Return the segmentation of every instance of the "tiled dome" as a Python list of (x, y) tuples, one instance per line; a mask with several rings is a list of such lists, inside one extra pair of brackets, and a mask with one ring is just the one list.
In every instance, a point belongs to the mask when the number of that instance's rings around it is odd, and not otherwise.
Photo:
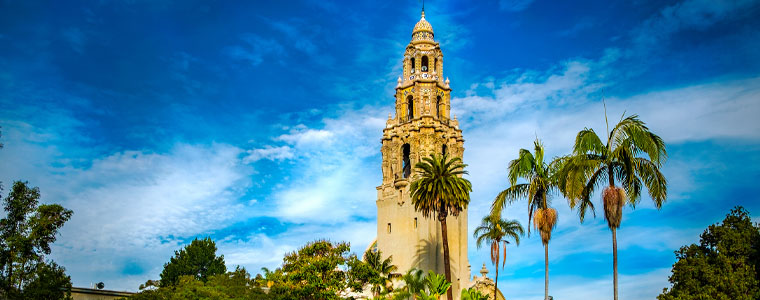
[(422, 40), (426, 40), (433, 41), (433, 29), (430, 23), (425, 19), (425, 14), (422, 10), (421, 18), (416, 24), (413, 31), (412, 38), (413, 41)]

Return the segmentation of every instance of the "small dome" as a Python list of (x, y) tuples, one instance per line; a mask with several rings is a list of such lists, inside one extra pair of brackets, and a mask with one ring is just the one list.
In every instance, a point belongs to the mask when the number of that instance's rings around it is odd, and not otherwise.
[(433, 41), (433, 29), (431, 25), (425, 18), (424, 9), (421, 14), (421, 18), (416, 24), (413, 31), (412, 38), (413, 41), (422, 40), (426, 40)]

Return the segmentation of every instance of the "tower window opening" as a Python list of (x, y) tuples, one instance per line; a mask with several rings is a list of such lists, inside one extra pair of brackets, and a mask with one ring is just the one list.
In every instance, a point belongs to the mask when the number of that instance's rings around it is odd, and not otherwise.
[(440, 118), (444, 117), (443, 116), (441, 109), (442, 100), (440, 96), (437, 96), (436, 101), (436, 108), (437, 116)]
[(411, 58), (410, 63), (410, 74), (414, 74), (415, 73), (415, 69), (416, 65), (415, 62), (415, 58)]
[(410, 149), (410, 145), (405, 143), (402, 147), (403, 160), (403, 164), (402, 168), (403, 172), (403, 178), (407, 178), (410, 176), (411, 172)]
[(421, 71), (423, 72), (427, 72), (428, 70), (428, 58), (427, 56), (423, 56), (421, 62), (422, 66), (421, 67)]
[(407, 121), (411, 121), (414, 117), (414, 100), (412, 96), (411, 95), (407, 97)]
[(418, 221), (416, 217), (415, 216), (414, 221), (413, 225), (414, 223), (414, 228), (416, 229), (418, 225)]
[(438, 58), (435, 58), (434, 61), (434, 65), (433, 63), (432, 70), (435, 71), (436, 71), (438, 63)]
[(443, 145), (442, 148), (442, 155), (446, 155), (447, 151), (447, 145)]
[(390, 235), (391, 231), (391, 223), (387, 223), (387, 231)]

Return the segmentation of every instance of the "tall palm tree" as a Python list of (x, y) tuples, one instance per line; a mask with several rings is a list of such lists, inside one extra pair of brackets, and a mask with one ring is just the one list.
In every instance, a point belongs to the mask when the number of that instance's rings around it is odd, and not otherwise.
[[(591, 198), (595, 190), (603, 186), (602, 199), (606, 220), (612, 233), (613, 246), (614, 300), (618, 300), (617, 259), (617, 248), (616, 231), (620, 226), (622, 219), (622, 208), (627, 202), (633, 209), (640, 199), (642, 186), (646, 187), (656, 207), (660, 209), (667, 196), (667, 181), (659, 169), (666, 158), (665, 142), (658, 136), (650, 131), (636, 114), (622, 119), (608, 134), (605, 145), (593, 130), (586, 128), (578, 133), (572, 155), (563, 159), (566, 161), (559, 177), (560, 187), (567, 198), (572, 209), (577, 207), (581, 222), (583, 221), (587, 210), (595, 211)], [(622, 188), (615, 185), (617, 179)]]
[[(415, 179), (410, 185), (411, 199), (416, 211), (421, 212), (425, 218), (436, 216), (441, 225), (445, 278), (451, 283), (450, 259), (448, 241), (448, 234), (446, 218), (450, 215), (457, 216), (462, 211), (466, 209), (470, 199), (469, 194), (472, 190), (470, 182), (460, 176), (468, 173), (463, 169), (467, 166), (462, 163), (460, 158), (456, 157), (450, 159), (445, 155), (433, 155), (426, 157), (415, 165), (416, 172)], [(447, 293), (448, 300), (453, 300), (451, 289)]]
[[(516, 220), (508, 221), (493, 215), (489, 215), (484, 217), (480, 226), (476, 228), (473, 235), (476, 240), (477, 248), (480, 248), (483, 242), (491, 243), (491, 260), (496, 269), (495, 273), (494, 288), (494, 294), (493, 299), (497, 299), (499, 261), (503, 253), (504, 259), (502, 263), (502, 268), (504, 267), (506, 259), (506, 246), (510, 243), (508, 239), (511, 238), (514, 240), (515, 244), (519, 246), (520, 238), (524, 233), (523, 226)], [(503, 252), (501, 250), (503, 244)]]
[[(492, 215), (499, 217), (506, 205), (520, 199), (528, 199), (528, 212), (529, 222), (533, 221), (533, 226), (539, 231), (545, 251), (545, 300), (549, 300), (548, 291), (548, 244), (551, 238), (551, 233), (557, 223), (557, 211), (550, 206), (552, 196), (560, 193), (557, 184), (557, 174), (564, 160), (556, 159), (548, 164), (544, 162), (544, 147), (537, 138), (534, 144), (534, 153), (520, 148), (518, 158), (510, 161), (508, 168), (508, 178), (511, 186), (499, 193), (492, 204)], [(526, 179), (528, 183), (516, 183), (519, 178)]]
[(381, 292), (389, 292), (392, 279), (398, 276), (393, 272), (397, 271), (397, 266), (392, 264), (392, 257), (389, 257), (383, 260), (381, 251), (376, 251), (368, 250), (364, 255), (364, 260), (367, 264), (377, 275), (376, 277), (371, 279), (370, 282), (372, 285), (372, 291), (376, 297), (379, 296)]

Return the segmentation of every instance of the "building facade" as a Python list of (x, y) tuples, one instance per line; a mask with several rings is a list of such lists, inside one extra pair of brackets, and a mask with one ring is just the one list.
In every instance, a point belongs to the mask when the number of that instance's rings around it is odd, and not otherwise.
[[(410, 184), (414, 171), (413, 166), (423, 158), (433, 154), (445, 154), (462, 158), (464, 149), (462, 133), (455, 118), (451, 117), (450, 87), (448, 77), (444, 81), (443, 54), (439, 44), (434, 39), (434, 32), (423, 11), (420, 21), (414, 27), (411, 41), (406, 48), (403, 60), (403, 72), (395, 89), (395, 115), (389, 115), (382, 137), (382, 164), (383, 182), (377, 189), (377, 234), (376, 247), (386, 257), (390, 255), (401, 273), (413, 268), (444, 273), (441, 229), (436, 217), (426, 218), (415, 210), (410, 199)], [(447, 219), (452, 281), (452, 290), (458, 299), (461, 288), (470, 287), (470, 266), (468, 260), (467, 209)]]

